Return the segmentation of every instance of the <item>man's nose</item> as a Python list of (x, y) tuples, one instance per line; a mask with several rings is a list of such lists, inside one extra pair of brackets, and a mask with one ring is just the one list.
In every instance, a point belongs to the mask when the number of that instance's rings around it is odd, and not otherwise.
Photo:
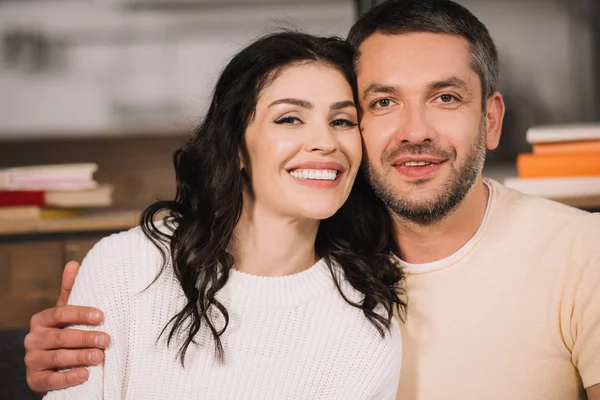
[(421, 144), (427, 141), (431, 141), (434, 135), (430, 125), (428, 122), (427, 111), (424, 105), (416, 102), (407, 102), (398, 117), (398, 126), (396, 131), (396, 135), (399, 142), (405, 142), (416, 144)]

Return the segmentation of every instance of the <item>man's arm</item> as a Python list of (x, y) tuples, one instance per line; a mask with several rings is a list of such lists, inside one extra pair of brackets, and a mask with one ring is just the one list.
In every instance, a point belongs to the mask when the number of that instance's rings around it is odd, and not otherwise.
[(589, 400), (600, 400), (600, 292), (598, 291), (600, 279), (600, 248), (597, 241), (600, 236), (600, 213), (584, 214), (583, 221), (579, 226), (579, 240), (573, 242), (571, 251), (577, 255), (582, 265), (572, 265), (577, 273), (572, 274), (571, 281), (563, 295), (568, 296), (570, 305), (567, 310), (570, 321), (566, 327), (572, 344), (572, 361), (578, 370)]
[(595, 384), (597, 385), (592, 386), (587, 389), (587, 394), (588, 400), (600, 400), (600, 384)]
[[(82, 383), (88, 378), (88, 371), (84, 367), (98, 364), (103, 361), (104, 354), (102, 350), (108, 346), (110, 338), (104, 332), (83, 331), (71, 329), (63, 329), (64, 326), (76, 324), (83, 325), (96, 325), (103, 321), (102, 312), (96, 308), (66, 305), (80, 265), (76, 262), (68, 262), (65, 267), (62, 279), (61, 293), (55, 307), (37, 313), (31, 318), (30, 331), (25, 338), (24, 346), (26, 351), (25, 362), (27, 369), (27, 383), (30, 388), (39, 395), (44, 395), (47, 391), (69, 387)], [(60, 368), (75, 368), (67, 371), (57, 372)]]

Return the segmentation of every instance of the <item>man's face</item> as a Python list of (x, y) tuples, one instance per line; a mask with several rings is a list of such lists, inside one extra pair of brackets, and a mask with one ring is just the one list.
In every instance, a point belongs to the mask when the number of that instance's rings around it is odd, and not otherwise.
[(414, 33), (387, 35), (376, 33), (362, 43), (358, 67), (358, 87), (363, 114), (361, 125), (365, 149), (364, 155), (367, 176), (376, 193), (394, 213), (401, 217), (420, 224), (433, 224), (455, 209), (470, 190), (483, 168), (486, 148), (486, 121), (482, 107), (482, 91), (479, 77), (470, 65), (469, 45), (466, 39), (453, 35), (426, 33)]

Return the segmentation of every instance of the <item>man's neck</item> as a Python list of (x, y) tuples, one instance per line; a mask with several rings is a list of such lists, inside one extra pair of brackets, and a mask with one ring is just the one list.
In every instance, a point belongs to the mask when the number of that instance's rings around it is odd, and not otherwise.
[(441, 260), (450, 256), (462, 248), (475, 234), (483, 221), (488, 203), (489, 191), (480, 176), (471, 190), (463, 200), (456, 210), (437, 223), (430, 225), (421, 225), (396, 217), (394, 219), (396, 238), (400, 251), (399, 257), (408, 263), (417, 264), (422, 264)]
[(300, 221), (283, 218), (257, 205), (250, 200), (245, 200), (241, 218), (234, 230), (234, 238), (229, 247), (235, 261), (235, 269), (250, 274), (262, 276), (282, 276), (297, 273), (310, 267), (318, 260), (315, 251), (315, 241), (319, 224), (318, 220), (306, 220)]

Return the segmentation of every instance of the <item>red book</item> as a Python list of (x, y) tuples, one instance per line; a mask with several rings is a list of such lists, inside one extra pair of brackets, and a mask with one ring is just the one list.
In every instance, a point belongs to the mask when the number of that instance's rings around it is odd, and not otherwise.
[(45, 191), (0, 191), (0, 207), (13, 206), (45, 206)]
[(112, 197), (113, 189), (112, 185), (105, 184), (93, 189), (85, 190), (74, 190), (72, 191), (64, 190), (4, 191), (0, 190), (0, 207), (23, 206), (53, 207), (64, 208), (77, 208), (84, 207), (88, 208), (99, 207), (104, 207), (112, 205)]

